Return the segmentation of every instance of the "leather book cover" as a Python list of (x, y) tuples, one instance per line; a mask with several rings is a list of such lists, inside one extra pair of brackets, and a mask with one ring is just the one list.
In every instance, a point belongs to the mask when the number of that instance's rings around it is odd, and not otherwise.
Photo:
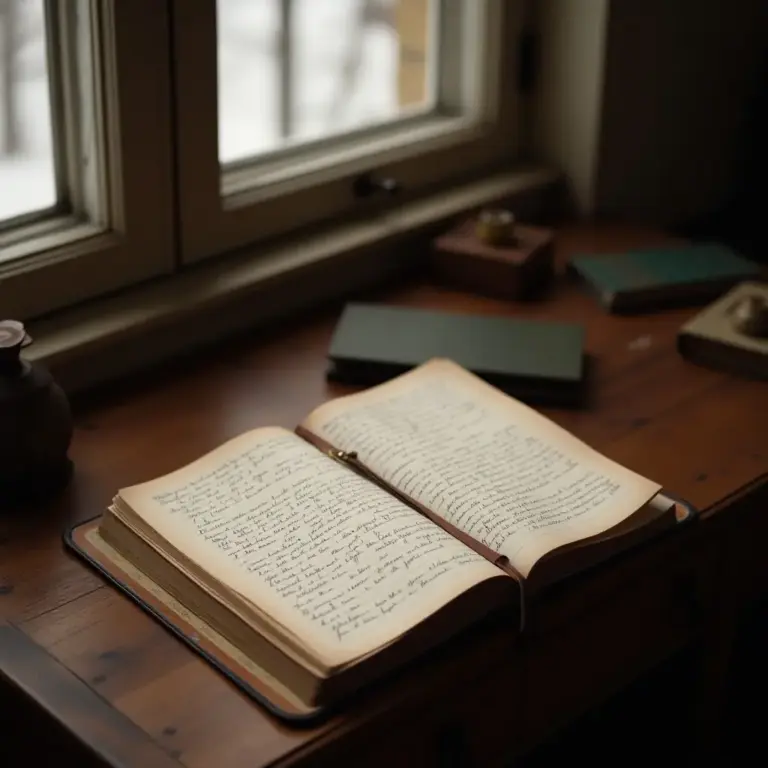
[(384, 382), (436, 357), (451, 359), (505, 392), (522, 400), (535, 403), (559, 405), (578, 405), (584, 400), (586, 369), (583, 328), (576, 324), (538, 321), (500, 316), (467, 314), (350, 302), (346, 307), (337, 325), (329, 350), (329, 379), (348, 384), (368, 386)]

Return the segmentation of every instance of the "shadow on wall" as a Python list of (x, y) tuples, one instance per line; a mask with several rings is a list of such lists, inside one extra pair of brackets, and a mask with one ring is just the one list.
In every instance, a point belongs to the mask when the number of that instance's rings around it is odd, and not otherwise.
[(761, 235), (752, 216), (755, 179), (764, 175), (765, 102), (768, 8), (764, 0), (645, 0), (641, 3), (611, 3), (608, 18), (595, 205), (598, 211), (713, 235), (719, 233), (738, 238), (744, 250), (759, 254)]
[(766, 179), (768, 175), (768, 67), (768, 52), (763, 57), (760, 74), (754, 94), (745, 113), (744, 142), (741, 144), (733, 189), (726, 203), (720, 208), (696, 218), (680, 227), (680, 233), (688, 237), (721, 239), (753, 260), (768, 264), (768, 229), (765, 224)]

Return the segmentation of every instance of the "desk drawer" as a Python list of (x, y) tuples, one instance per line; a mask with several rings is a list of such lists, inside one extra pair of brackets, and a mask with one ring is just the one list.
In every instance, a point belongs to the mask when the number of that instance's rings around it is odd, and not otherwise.
[(730, 530), (727, 534), (727, 546), (724, 589), (727, 601), (732, 602), (735, 610), (743, 610), (751, 604), (768, 594), (768, 558), (766, 558), (766, 542), (768, 542), (768, 482), (743, 499), (734, 507), (719, 513), (729, 517), (731, 521)]
[[(520, 686), (520, 677), (514, 664), (500, 665), (498, 670), (455, 691), (450, 698), (438, 695), (424, 699), (419, 706), (402, 710), (377, 723), (375, 730), (365, 740), (355, 739), (333, 757), (337, 764), (373, 768), (386, 768), (412, 766), (416, 768), (452, 768), (478, 766), (485, 768), (508, 765), (521, 741), (520, 729), (522, 722), (517, 693)], [(327, 765), (328, 753), (323, 752), (321, 762)]]
[(527, 671), (524, 694), (526, 702), (524, 717), (528, 746), (533, 746), (553, 731), (601, 702), (694, 640), (700, 617), (696, 599), (696, 583), (693, 573), (687, 570), (677, 571), (667, 568), (630, 582), (624, 582), (621, 589), (603, 595), (599, 601), (589, 602), (589, 594), (580, 594), (577, 588), (571, 596), (572, 602), (585, 604), (584, 611), (563, 623), (554, 622), (538, 631), (532, 626), (523, 651)]
[(503, 634), (481, 640), (477, 649), (456, 656), (452, 663), (440, 666), (439, 679), (428, 680), (414, 675), (407, 696), (396, 699), (383, 696), (378, 712), (371, 714), (371, 719), (349, 732), (332, 732), (324, 745), (315, 745), (312, 753), (288, 763), (292, 766), (343, 765), (385, 768), (412, 766), (416, 768), (454, 768), (458, 766), (482, 766), (507, 765), (511, 752), (519, 741), (516, 731), (522, 724), (520, 691), (522, 675), (512, 633)]

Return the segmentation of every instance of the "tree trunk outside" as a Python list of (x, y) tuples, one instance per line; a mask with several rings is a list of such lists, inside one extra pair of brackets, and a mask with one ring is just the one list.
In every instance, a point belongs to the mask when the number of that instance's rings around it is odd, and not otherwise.
[(15, 105), (14, 80), (14, 56), (16, 24), (16, 13), (15, 0), (0, 0), (0, 128), (0, 152), (7, 154), (13, 154), (19, 150), (19, 135), (18, 118)]

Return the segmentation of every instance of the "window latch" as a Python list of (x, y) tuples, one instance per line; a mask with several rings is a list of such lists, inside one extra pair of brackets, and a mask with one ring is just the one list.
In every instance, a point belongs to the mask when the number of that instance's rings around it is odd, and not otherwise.
[(395, 178), (384, 176), (378, 176), (369, 172), (361, 175), (354, 179), (353, 184), (353, 193), (356, 198), (363, 199), (381, 195), (390, 196), (396, 195), (401, 189), (400, 183)]

